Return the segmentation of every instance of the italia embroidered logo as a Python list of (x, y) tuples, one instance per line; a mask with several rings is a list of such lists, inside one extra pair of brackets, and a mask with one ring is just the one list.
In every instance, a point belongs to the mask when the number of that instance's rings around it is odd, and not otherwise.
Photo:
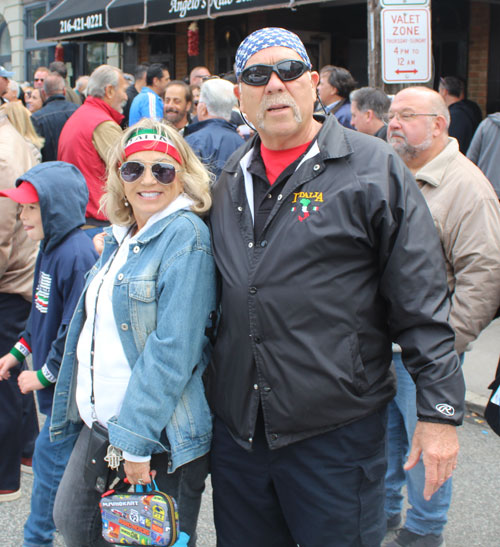
[(51, 282), (51, 276), (43, 272), (41, 272), (39, 279), (38, 285), (35, 292), (35, 305), (37, 310), (41, 313), (46, 314), (48, 310), (49, 298), (50, 294)]
[(296, 192), (293, 199), (292, 203), (296, 203), (301, 204), (292, 206), (291, 211), (294, 212), (298, 212), (298, 220), (302, 222), (310, 216), (312, 212), (318, 211), (319, 207), (316, 205), (311, 205), (313, 201), (317, 203), (318, 202), (323, 202), (323, 192)]

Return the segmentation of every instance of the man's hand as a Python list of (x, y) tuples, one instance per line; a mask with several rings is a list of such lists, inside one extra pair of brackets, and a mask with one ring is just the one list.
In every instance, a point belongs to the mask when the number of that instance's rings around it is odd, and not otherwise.
[(150, 475), (150, 461), (144, 462), (133, 462), (126, 460), (124, 462), (124, 470), (126, 474), (127, 478), (131, 484), (140, 484), (145, 485), (150, 483), (152, 478), (156, 475), (156, 471), (151, 471)]
[(20, 363), (15, 356), (9, 353), (0, 358), (0, 380), (7, 380), (10, 376), (9, 370)]
[(43, 384), (39, 381), (37, 376), (37, 372), (33, 371), (22, 371), (18, 378), (18, 383), (21, 393), (26, 394), (35, 390), (39, 390), (44, 388)]
[(413, 468), (418, 462), (422, 453), (425, 470), (425, 485), (423, 495), (426, 500), (430, 500), (433, 494), (443, 485), (446, 480), (450, 478), (457, 464), (457, 459), (459, 447), (458, 438), (455, 426), (451, 425), (418, 421), (412, 441), (411, 451), (404, 467), (405, 471)]

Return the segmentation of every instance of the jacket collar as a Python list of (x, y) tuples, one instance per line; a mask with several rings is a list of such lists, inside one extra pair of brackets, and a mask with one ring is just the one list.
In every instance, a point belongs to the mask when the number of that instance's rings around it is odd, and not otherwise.
[[(335, 159), (341, 158), (350, 155), (353, 151), (349, 138), (349, 130), (345, 128), (339, 123), (334, 115), (328, 115), (325, 120), (317, 136), (317, 143), (322, 160)], [(245, 146), (241, 148), (241, 154), (234, 156), (229, 160), (223, 170), (230, 173), (236, 173), (242, 157), (246, 155), (252, 149), (252, 156), (254, 152), (260, 145), (260, 138), (257, 133)], [(308, 152), (307, 158), (310, 156)], [(318, 148), (314, 147), (315, 151)]]
[(44, 106), (45, 106), (51, 102), (56, 101), (66, 100), (66, 99), (65, 95), (61, 94), (56, 94), (58, 95), (54, 95), (47, 98), (43, 105)]
[(448, 142), (444, 149), (434, 158), (415, 174), (415, 178), (416, 180), (428, 183), (435, 187), (439, 186), (450, 163), (457, 155), (459, 151), (458, 141), (454, 138), (448, 136)]
[(105, 112), (119, 125), (124, 118), (123, 114), (120, 113), (109, 105), (103, 100), (97, 97), (89, 96), (85, 101), (85, 105), (93, 106)]
[(235, 126), (231, 124), (225, 120), (221, 118), (210, 118), (205, 120), (192, 123), (185, 127), (184, 134), (183, 136), (185, 137), (194, 133), (199, 130), (206, 128), (208, 126), (217, 126), (225, 128), (231, 130), (236, 133)]

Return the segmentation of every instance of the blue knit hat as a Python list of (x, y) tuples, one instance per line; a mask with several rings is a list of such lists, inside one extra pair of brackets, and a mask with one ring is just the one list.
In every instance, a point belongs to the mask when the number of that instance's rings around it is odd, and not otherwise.
[(297, 52), (311, 71), (312, 66), (304, 45), (298, 36), (294, 33), (286, 29), (274, 27), (269, 27), (260, 29), (247, 36), (240, 45), (236, 53), (235, 62), (235, 73), (237, 78), (239, 78), (249, 58), (256, 53), (264, 49), (277, 46), (287, 47)]

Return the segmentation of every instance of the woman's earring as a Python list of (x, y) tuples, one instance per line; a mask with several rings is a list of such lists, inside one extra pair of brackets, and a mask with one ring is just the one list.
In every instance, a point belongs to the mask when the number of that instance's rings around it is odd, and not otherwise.
[(125, 207), (128, 207), (129, 205), (129, 201), (128, 203), (127, 198), (122, 198), (124, 199), (124, 203)]

